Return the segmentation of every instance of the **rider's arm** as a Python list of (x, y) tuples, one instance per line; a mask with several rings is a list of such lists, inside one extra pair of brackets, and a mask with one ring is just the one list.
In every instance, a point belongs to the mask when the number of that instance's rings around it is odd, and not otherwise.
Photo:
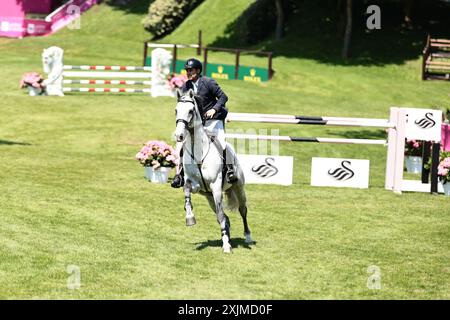
[(217, 101), (213, 108), (214, 109), (215, 109), (218, 113), (221, 108), (225, 107), (225, 103), (228, 101), (228, 97), (227, 96), (222, 90), (218, 84), (214, 79), (211, 79), (210, 84), (210, 88), (217, 99)]

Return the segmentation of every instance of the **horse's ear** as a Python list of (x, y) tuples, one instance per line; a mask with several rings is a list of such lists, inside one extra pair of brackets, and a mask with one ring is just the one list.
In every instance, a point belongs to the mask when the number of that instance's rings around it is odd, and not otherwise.
[(193, 90), (191, 89), (189, 89), (188, 93), (191, 99), (192, 98), (193, 98), (195, 94)]
[(180, 99), (181, 95), (182, 95), (180, 90), (178, 89), (176, 89), (177, 99)]

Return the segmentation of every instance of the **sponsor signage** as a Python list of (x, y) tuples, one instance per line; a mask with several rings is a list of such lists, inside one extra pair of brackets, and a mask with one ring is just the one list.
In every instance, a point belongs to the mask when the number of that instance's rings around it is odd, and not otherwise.
[(221, 79), (230, 80), (235, 78), (235, 66), (233, 65), (219, 64), (208, 63), (207, 65), (206, 76), (210, 77), (214, 79)]
[(269, 76), (268, 73), (268, 69), (261, 68), (255, 67), (240, 66), (239, 68), (238, 79), (241, 80), (253, 82), (263, 82), (268, 81)]
[(324, 158), (312, 157), (311, 178), (311, 186), (318, 186), (347, 187), (356, 188), (368, 188), (369, 184), (369, 160), (333, 158)]
[(246, 183), (251, 184), (267, 184), (290, 185), (292, 184), (293, 176), (293, 157), (287, 156), (257, 155), (250, 155), (238, 154), (237, 157), (244, 174)]
[[(253, 82), (264, 82), (269, 80), (269, 76), (268, 69), (263, 68), (255, 67), (244, 66), (240, 65), (238, 71), (238, 80)], [(206, 76), (210, 77), (217, 80), (225, 79), (226, 80), (235, 80), (235, 65), (207, 63)], [(184, 74), (186, 73), (184, 69), (185, 61), (183, 60), (176, 60), (175, 66), (175, 70), (171, 71), (180, 74)], [(151, 57), (146, 57), (145, 66), (151, 66)]]
[(438, 142), (441, 140), (441, 133), (442, 111), (439, 110), (425, 109), (405, 108), (406, 112), (407, 112), (406, 119), (405, 135), (407, 139), (413, 139)]

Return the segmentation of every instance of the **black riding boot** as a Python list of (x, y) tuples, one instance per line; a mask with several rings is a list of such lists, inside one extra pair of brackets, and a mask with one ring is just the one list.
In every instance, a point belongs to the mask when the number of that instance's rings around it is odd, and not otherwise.
[(181, 150), (179, 155), (180, 161), (179, 166), (181, 166), (181, 169), (179, 174), (176, 174), (171, 184), (171, 187), (175, 188), (179, 188), (183, 186), (184, 186), (184, 171), (182, 162), (183, 150)]
[(225, 149), (223, 152), (226, 168), (226, 174), (225, 174), (227, 182), (229, 183), (233, 183), (237, 181), (238, 179), (234, 169), (234, 165), (233, 164), (228, 162), (227, 159), (227, 153)]
[(184, 186), (184, 172), (183, 168), (182, 168), (179, 174), (176, 174), (171, 184), (171, 187), (175, 188), (179, 188), (183, 186)]

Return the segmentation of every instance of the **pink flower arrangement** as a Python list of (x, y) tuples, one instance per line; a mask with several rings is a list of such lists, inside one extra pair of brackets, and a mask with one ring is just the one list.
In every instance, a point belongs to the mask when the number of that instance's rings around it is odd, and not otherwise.
[(424, 141), (416, 140), (406, 140), (405, 147), (405, 156), (422, 156), (423, 142)]
[(31, 72), (29, 73), (25, 73), (22, 77), (21, 81), (20, 82), (20, 88), (24, 88), (28, 86), (31, 86), (35, 88), (43, 88), (44, 86), (42, 82), (44, 80), (40, 74), (35, 72)]
[(187, 76), (183, 74), (178, 75), (174, 74), (173, 73), (171, 77), (169, 80), (169, 87), (170, 85), (171, 89), (182, 88), (184, 84), (185, 84), (187, 80)]
[(448, 183), (450, 180), (450, 152), (443, 152), (440, 157), (440, 162), (438, 166), (438, 174), (439, 178), (442, 182), (443, 183)]
[(174, 167), (179, 163), (179, 158), (174, 149), (169, 145), (163, 141), (159, 141), (153, 140), (146, 143), (136, 155), (136, 159), (144, 166), (152, 167), (153, 169), (157, 169), (160, 167)]

